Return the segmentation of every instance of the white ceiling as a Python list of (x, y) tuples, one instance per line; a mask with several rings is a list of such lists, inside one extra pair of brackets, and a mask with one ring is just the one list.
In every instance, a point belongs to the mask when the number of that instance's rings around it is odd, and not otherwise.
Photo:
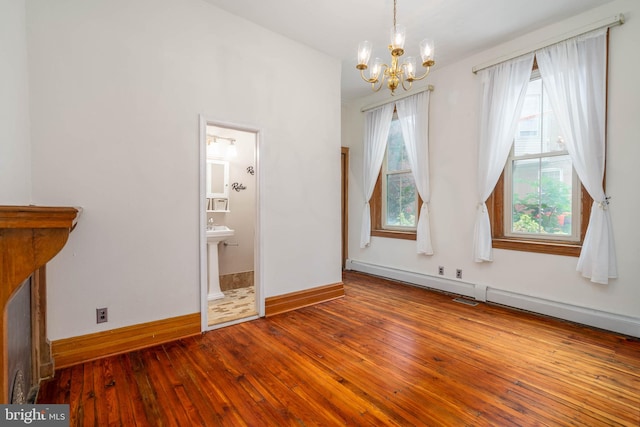
[[(397, 0), (397, 23), (407, 27), (407, 39), (404, 47), (408, 55), (418, 56), (418, 44), (422, 38), (432, 38), (435, 42), (436, 48), (435, 53), (436, 67), (452, 63), (469, 55), (473, 52), (479, 51), (614, 0)], [(393, 0), (204, 0), (229, 12), (342, 60), (342, 99), (347, 100), (370, 94), (370, 86), (362, 81), (356, 68), (356, 50), (359, 42), (366, 39), (372, 42), (374, 47), (372, 58), (378, 56), (387, 61), (389, 56), (387, 46), (393, 15)]]

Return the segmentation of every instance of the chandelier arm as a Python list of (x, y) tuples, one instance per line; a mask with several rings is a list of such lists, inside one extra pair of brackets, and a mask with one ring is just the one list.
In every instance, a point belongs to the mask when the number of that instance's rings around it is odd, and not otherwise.
[(372, 79), (365, 77), (364, 73), (364, 69), (361, 69), (360, 72), (361, 77), (364, 81), (368, 83), (375, 84), (380, 79)]
[(373, 84), (372, 82), (372, 88), (374, 92), (378, 92), (381, 88), (386, 80), (388, 81), (390, 71), (391, 71), (390, 67), (386, 64), (381, 64), (380, 72), (379, 76), (381, 76), (379, 79), (379, 85), (376, 89), (375, 85), (375, 81)]
[(426, 71), (425, 72), (422, 76), (418, 77), (413, 77), (410, 81), (421, 80), (428, 76), (430, 72), (430, 68), (432, 67), (427, 67)]
[[(383, 86), (385, 81), (388, 77), (388, 76), (387, 72), (388, 68), (385, 63), (384, 66), (384, 71), (385, 72), (381, 71), (381, 76), (378, 80), (371, 83), (372, 89), (374, 92), (378, 92), (382, 87)], [(376, 83), (378, 83), (378, 85), (376, 88)]]
[(408, 80), (408, 88), (405, 84), (405, 79), (403, 78), (402, 77), (401, 82), (402, 86), (405, 91), (407, 91), (411, 89), (412, 85), (413, 79), (406, 79), (407, 82)]

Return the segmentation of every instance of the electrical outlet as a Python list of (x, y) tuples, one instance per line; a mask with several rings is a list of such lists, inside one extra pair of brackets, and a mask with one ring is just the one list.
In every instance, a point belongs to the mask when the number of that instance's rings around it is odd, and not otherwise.
[(103, 323), (108, 321), (108, 309), (106, 308), (100, 308), (96, 309), (96, 322), (99, 323)]
[(438, 269), (438, 274), (440, 275), (444, 275), (444, 266), (439, 266)]
[(462, 270), (460, 269), (456, 269), (456, 278), (458, 279), (462, 279)]

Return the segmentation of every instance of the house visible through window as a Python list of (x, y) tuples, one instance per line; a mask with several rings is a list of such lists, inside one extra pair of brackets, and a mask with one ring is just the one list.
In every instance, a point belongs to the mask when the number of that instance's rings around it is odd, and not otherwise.
[(372, 220), (372, 235), (378, 236), (411, 239), (415, 240), (415, 236), (419, 213), (419, 207), (422, 202), (418, 194), (406, 151), (400, 124), (396, 114), (394, 114), (387, 141), (386, 153), (378, 180), (371, 200)]

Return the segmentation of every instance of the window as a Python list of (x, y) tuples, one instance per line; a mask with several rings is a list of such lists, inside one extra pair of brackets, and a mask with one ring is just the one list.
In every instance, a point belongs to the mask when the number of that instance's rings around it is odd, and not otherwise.
[(386, 151), (381, 170), (371, 201), (372, 223), (372, 236), (401, 238), (415, 240), (419, 209), (422, 202), (417, 191), (413, 175), (409, 164), (399, 121), (396, 114), (394, 114), (387, 141)]
[(570, 159), (538, 72), (534, 70), (528, 86), (522, 113), (514, 137), (514, 142), (502, 176), (487, 204), (491, 216), (494, 248), (510, 249), (578, 256), (586, 229), (591, 203), (591, 199), (581, 185)]
[(522, 236), (533, 239), (565, 240), (575, 242), (580, 241), (579, 230), (580, 217), (579, 182), (561, 137), (559, 129), (542, 84), (542, 80), (537, 75), (529, 82), (524, 106), (510, 155), (505, 168), (505, 191), (504, 232), (505, 236)]

